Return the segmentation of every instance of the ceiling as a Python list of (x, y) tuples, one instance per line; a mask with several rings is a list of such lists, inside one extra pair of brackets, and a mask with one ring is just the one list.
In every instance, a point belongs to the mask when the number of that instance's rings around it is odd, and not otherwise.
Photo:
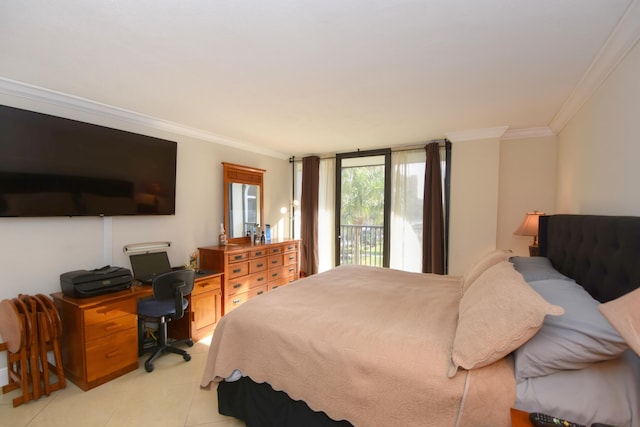
[(358, 149), (413, 145), (453, 134), (502, 127), (514, 132), (530, 129), (560, 130), (568, 118), (637, 40), (637, 30), (627, 34), (620, 28), (638, 27), (638, 0), (134, 0), (86, 1), (4, 0), (0, 1), (0, 79), (59, 92), (205, 135), (207, 139), (231, 145), (247, 146), (286, 156), (350, 151)]

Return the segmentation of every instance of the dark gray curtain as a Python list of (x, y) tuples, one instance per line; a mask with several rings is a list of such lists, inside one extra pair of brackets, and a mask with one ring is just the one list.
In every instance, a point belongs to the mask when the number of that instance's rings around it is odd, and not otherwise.
[(438, 141), (425, 146), (426, 152), (426, 162), (424, 192), (423, 227), (423, 254), (422, 271), (428, 273), (445, 274), (445, 240), (444, 217), (442, 198), (442, 183), (440, 162), (439, 145)]
[(316, 156), (303, 157), (302, 185), (301, 204), (301, 275), (306, 276), (317, 273), (318, 269), (318, 249), (317, 245), (318, 239), (318, 202), (319, 170), (320, 158)]

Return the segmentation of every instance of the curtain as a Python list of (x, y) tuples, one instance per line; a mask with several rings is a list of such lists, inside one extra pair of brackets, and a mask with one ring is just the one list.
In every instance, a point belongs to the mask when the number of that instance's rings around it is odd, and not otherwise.
[(334, 158), (320, 160), (319, 173), (318, 208), (318, 272), (328, 271), (335, 266), (335, 172), (336, 162)]
[(314, 274), (318, 272), (318, 200), (319, 172), (320, 158), (316, 156), (303, 157), (302, 185), (301, 202), (301, 231), (300, 235), (301, 239), (301, 260), (300, 265), (301, 271), (301, 275), (306, 276)]
[(425, 165), (425, 154), (423, 150), (417, 151), (402, 151), (392, 152), (391, 160), (392, 166), (391, 185), (392, 191), (390, 225), (390, 268), (414, 272), (421, 272), (422, 268), (423, 208)]
[(445, 237), (443, 203), (442, 190), (442, 178), (440, 162), (440, 151), (438, 142), (434, 142), (426, 145), (426, 167), (424, 179), (424, 198), (423, 221), (423, 230), (422, 271), (428, 273), (445, 274)]

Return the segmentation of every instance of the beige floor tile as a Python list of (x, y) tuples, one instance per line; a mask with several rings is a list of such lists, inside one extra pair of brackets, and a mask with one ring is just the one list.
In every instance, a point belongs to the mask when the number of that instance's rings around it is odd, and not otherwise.
[(245, 427), (244, 422), (218, 414), (217, 409), (217, 395), (215, 391), (200, 390), (199, 384), (206, 360), (210, 338), (197, 342), (190, 348), (185, 347), (193, 358), (186, 363), (180, 355), (166, 354), (154, 361), (154, 371), (148, 374), (143, 367), (146, 355), (140, 358), (139, 369), (85, 392), (69, 381), (65, 389), (54, 392), (49, 396), (12, 408), (12, 399), (20, 393), (16, 391), (0, 396), (0, 424), (15, 427), (143, 427), (147, 426), (164, 427)]

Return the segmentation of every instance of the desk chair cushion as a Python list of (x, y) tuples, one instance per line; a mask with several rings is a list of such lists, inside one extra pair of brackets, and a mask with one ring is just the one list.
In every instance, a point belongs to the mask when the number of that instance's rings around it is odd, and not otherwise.
[[(142, 299), (138, 302), (138, 315), (145, 317), (159, 317), (166, 316), (173, 317), (176, 313), (175, 301), (173, 299), (169, 300), (156, 300), (154, 297)], [(188, 301), (183, 298), (183, 312), (188, 306)]]

